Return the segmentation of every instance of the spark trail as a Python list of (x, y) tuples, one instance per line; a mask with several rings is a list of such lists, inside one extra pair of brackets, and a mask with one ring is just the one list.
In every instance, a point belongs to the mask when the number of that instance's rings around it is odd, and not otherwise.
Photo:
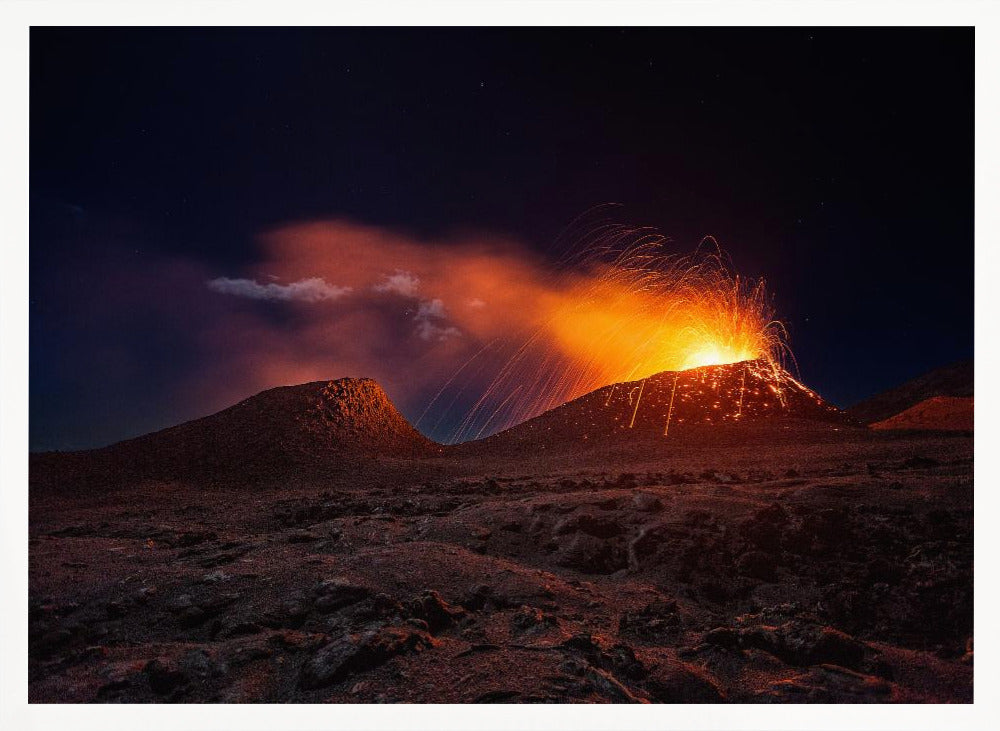
[[(777, 320), (764, 281), (741, 277), (714, 239), (708, 236), (690, 253), (679, 253), (666, 237), (652, 229), (605, 222), (574, 236), (556, 265), (546, 295), (527, 305), (538, 309), (541, 324), (530, 332), (516, 333), (488, 347), (501, 366), (454, 433), (454, 441), (476, 438), (501, 430), (605, 385), (642, 379), (663, 371), (683, 371), (704, 366), (756, 360), (777, 372), (791, 356), (783, 323)], [(634, 424), (642, 394), (641, 389), (630, 421)]]

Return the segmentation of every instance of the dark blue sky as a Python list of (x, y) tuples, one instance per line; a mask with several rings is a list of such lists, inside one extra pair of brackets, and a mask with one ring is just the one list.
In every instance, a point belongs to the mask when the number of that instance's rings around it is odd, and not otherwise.
[(718, 239), (743, 274), (767, 278), (806, 383), (843, 407), (936, 366), (973, 356), (973, 30), (969, 29), (302, 29), (34, 29), (31, 33), (31, 448), (91, 447), (204, 414), (209, 404), (190, 403), (176, 392), (193, 371), (207, 369), (193, 338), (201, 318), (196, 306), (168, 302), (182, 317), (162, 320), (165, 293), (145, 286), (120, 307), (124, 270), (186, 261), (217, 273), (235, 272), (256, 260), (258, 233), (287, 222), (339, 217), (433, 238), (466, 228), (499, 232), (544, 252), (570, 220), (595, 205), (615, 201), (634, 224), (657, 226), (687, 250), (709, 233)]

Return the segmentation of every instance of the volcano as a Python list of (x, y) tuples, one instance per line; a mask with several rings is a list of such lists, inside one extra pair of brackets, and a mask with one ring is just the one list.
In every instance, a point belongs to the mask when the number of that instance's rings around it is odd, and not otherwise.
[(77, 482), (87, 478), (121, 481), (140, 478), (165, 479), (197, 478), (210, 479), (279, 477), (290, 471), (322, 471), (361, 459), (382, 455), (402, 458), (426, 456), (435, 453), (439, 447), (419, 433), (403, 417), (377, 382), (368, 378), (347, 378), (269, 389), (215, 414), (90, 452), (36, 455), (32, 463), (32, 477), (71, 476)]
[(841, 410), (825, 401), (783, 369), (760, 359), (730, 364), (705, 366), (687, 370), (662, 372), (640, 380), (609, 385), (587, 394), (483, 441), (499, 448), (501, 444), (562, 442), (599, 439), (616, 435), (657, 436), (665, 437), (689, 430), (691, 426), (728, 425), (788, 421), (854, 424), (853, 420)]

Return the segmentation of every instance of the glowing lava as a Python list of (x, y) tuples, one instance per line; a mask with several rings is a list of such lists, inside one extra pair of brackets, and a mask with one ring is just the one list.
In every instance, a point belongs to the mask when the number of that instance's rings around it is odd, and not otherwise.
[(714, 344), (710, 344), (690, 354), (685, 361), (681, 370), (688, 370), (705, 366), (721, 365), (756, 359), (758, 354), (721, 347)]
[[(788, 353), (785, 328), (775, 318), (763, 281), (742, 278), (734, 272), (713, 238), (707, 239), (694, 252), (684, 255), (669, 252), (667, 239), (651, 230), (609, 225), (592, 232), (560, 262), (559, 273), (544, 297), (526, 304), (543, 314), (537, 330), (493, 347), (503, 350), (503, 366), (457, 431), (456, 440), (478, 437), (510, 426), (611, 383), (636, 382), (663, 371), (683, 371), (704, 366), (757, 361), (777, 372)], [(641, 388), (633, 397), (642, 400)]]

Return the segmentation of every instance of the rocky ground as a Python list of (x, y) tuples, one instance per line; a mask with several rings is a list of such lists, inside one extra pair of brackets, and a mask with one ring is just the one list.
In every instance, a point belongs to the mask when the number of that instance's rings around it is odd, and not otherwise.
[(973, 441), (970, 434), (909, 434), (820, 425), (772, 425), (729, 430), (719, 427), (673, 431), (669, 440), (648, 438), (531, 451), (458, 452), (444, 457), (360, 460), (338, 475), (249, 485), (142, 481), (107, 490), (33, 489), (30, 510), (30, 701), (39, 702), (963, 702), (972, 701)]

